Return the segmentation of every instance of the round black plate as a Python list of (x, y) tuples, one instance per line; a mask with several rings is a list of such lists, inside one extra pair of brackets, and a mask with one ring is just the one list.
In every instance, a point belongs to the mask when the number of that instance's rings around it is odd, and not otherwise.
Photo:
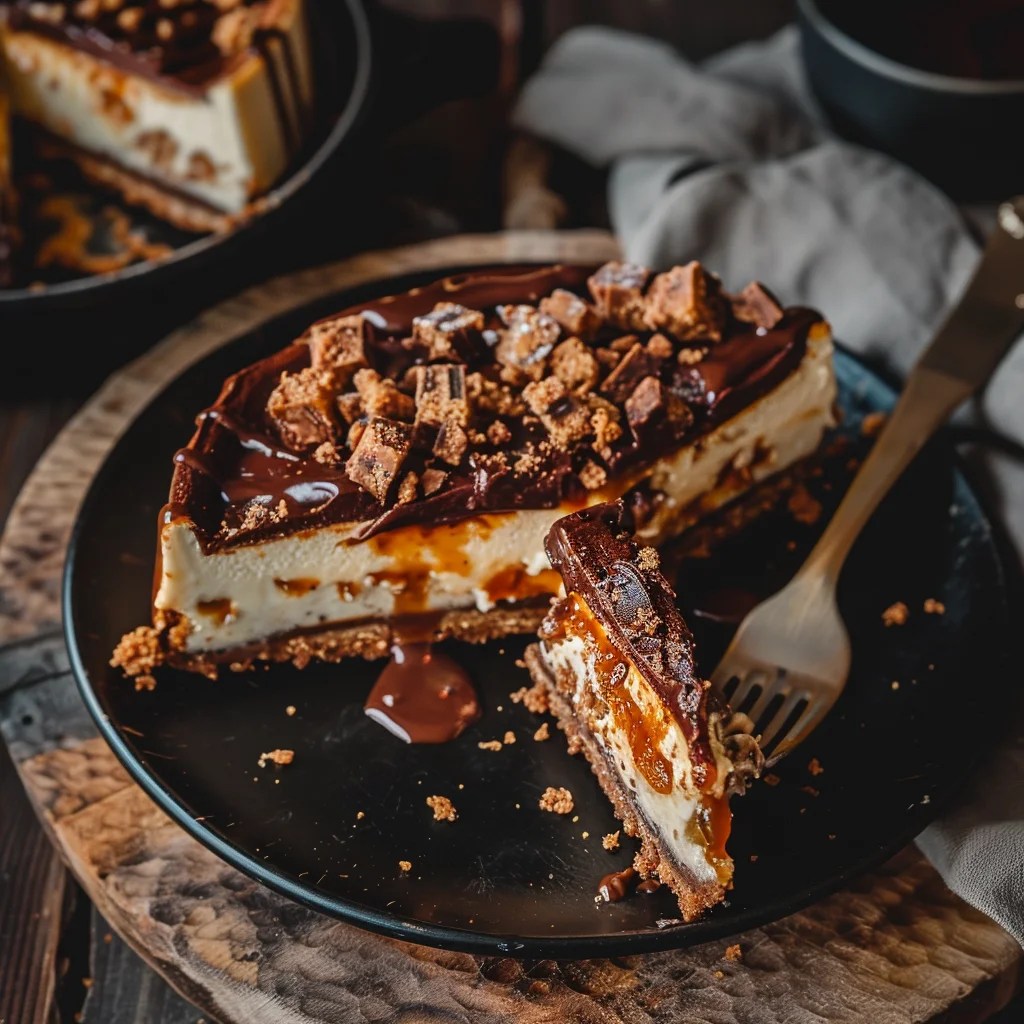
[[(228, 863), (290, 897), (355, 924), (416, 942), (464, 950), (534, 957), (593, 957), (681, 946), (732, 933), (786, 915), (832, 890), (909, 842), (954, 792), (980, 751), (984, 729), (964, 725), (988, 720), (1009, 680), (997, 658), (1008, 625), (1004, 575), (985, 515), (943, 444), (930, 447), (886, 501), (853, 551), (842, 579), (840, 603), (853, 637), (854, 664), (847, 691), (819, 731), (734, 806), (735, 822), (729, 848), (738, 865), (730, 900), (694, 924), (664, 924), (679, 915), (667, 891), (595, 906), (597, 879), (630, 863), (636, 846), (626, 838), (614, 854), (603, 850), (600, 837), (619, 828), (583, 758), (568, 756), (559, 732), (543, 743), (531, 738), (542, 721), (508, 699), (528, 678), (516, 662), (525, 641), (450, 646), (481, 690), (486, 713), (478, 724), (447, 746), (407, 746), (365, 717), (361, 708), (380, 664), (274, 666), (212, 681), (184, 673), (162, 672), (155, 692), (139, 692), (106, 662), (121, 634), (148, 619), (156, 515), (167, 493), (172, 453), (190, 436), (193, 415), (214, 398), (225, 375), (290, 341), (315, 317), (376, 295), (424, 283), (439, 272), (384, 281), (321, 301), (261, 326), (183, 373), (143, 412), (116, 446), (87, 495), (69, 552), (64, 593), (68, 645), (81, 692), (100, 729), (129, 771), (168, 814)], [(890, 406), (894, 392), (856, 360), (841, 352), (836, 359), (845, 416), (825, 472), (810, 484), (826, 509), (817, 525), (800, 524), (784, 511), (767, 516), (711, 558), (684, 562), (679, 587), (685, 614), (706, 591), (730, 585), (765, 594), (779, 586), (801, 561), (849, 477), (849, 461), (867, 447), (859, 426), (864, 413)], [(689, 613), (703, 669), (711, 671), (729, 630)], [(577, 805), (569, 817), (540, 812), (537, 799), (546, 786), (567, 786)], [(460, 819), (435, 823), (425, 801), (433, 793), (452, 798)], [(257, 768), (259, 754), (279, 747), (296, 750), (291, 766)], [(906, 626), (886, 628), (880, 613), (898, 599), (911, 608)], [(497, 752), (478, 749), (479, 740), (501, 739), (511, 730), (517, 741)], [(943, 601), (945, 615), (924, 614), (925, 598)], [(813, 757), (825, 771), (808, 770)]]

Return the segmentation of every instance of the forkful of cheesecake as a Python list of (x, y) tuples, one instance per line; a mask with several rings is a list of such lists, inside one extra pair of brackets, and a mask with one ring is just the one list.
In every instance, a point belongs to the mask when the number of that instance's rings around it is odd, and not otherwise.
[(835, 514), (804, 564), (786, 587), (754, 608), (744, 619), (710, 680), (736, 710), (745, 711), (752, 721), (769, 765), (788, 754), (819, 725), (845, 688), (851, 661), (850, 637), (837, 607), (836, 586), (844, 561), (866, 522), (901, 474), (948, 416), (987, 381), (1024, 327), (1024, 195), (1001, 205), (996, 227), (971, 282), (911, 371), (904, 389), (885, 426)]

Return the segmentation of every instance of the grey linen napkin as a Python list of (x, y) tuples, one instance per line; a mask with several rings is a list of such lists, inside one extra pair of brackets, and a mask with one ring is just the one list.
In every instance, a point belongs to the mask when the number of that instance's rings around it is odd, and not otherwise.
[[(697, 66), (662, 43), (590, 26), (562, 35), (523, 91), (513, 118), (517, 127), (555, 143), (596, 166), (609, 168), (609, 212), (627, 258), (659, 269), (697, 257), (736, 289), (755, 277), (768, 282), (788, 302), (825, 309), (838, 338), (857, 351), (905, 372), (969, 277), (980, 252), (959, 209), (920, 176), (883, 155), (843, 142), (828, 131), (804, 83), (795, 28), (787, 28), (764, 43), (745, 44)], [(1019, 722), (1011, 740), (994, 754), (961, 807), (927, 829), (917, 842), (952, 890), (1003, 925), (1024, 945), (1024, 722)], [(1022, 343), (1007, 359), (981, 399), (959, 417), (987, 426), (1011, 442), (1024, 443), (1024, 347)], [(999, 510), (1019, 557), (1024, 551), (1024, 461), (981, 446), (971, 453), (990, 489), (991, 506)]]

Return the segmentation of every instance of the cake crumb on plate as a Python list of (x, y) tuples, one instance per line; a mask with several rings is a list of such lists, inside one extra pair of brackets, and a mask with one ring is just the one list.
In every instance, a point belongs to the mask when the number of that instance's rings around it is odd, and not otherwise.
[(728, 961), (738, 961), (742, 960), (743, 955), (741, 946), (738, 944), (733, 944), (726, 948), (724, 956)]
[(433, 812), (435, 822), (445, 820), (453, 823), (457, 818), (457, 812), (453, 804), (447, 797), (436, 795), (426, 798), (426, 804)]
[(539, 800), (539, 809), (562, 815), (568, 814), (572, 812), (574, 804), (571, 792), (563, 787), (557, 788), (548, 786)]
[(882, 614), (882, 620), (886, 627), (897, 626), (902, 626), (908, 621), (909, 611), (907, 605), (903, 602), (897, 601), (884, 610)]
[(263, 769), (269, 761), (278, 766), (290, 765), (294, 759), (294, 750), (278, 748), (268, 752), (262, 753), (258, 760), (258, 766)]
[(612, 851), (618, 848), (620, 844), (620, 831), (604, 835), (602, 839), (602, 845), (605, 850)]
[(546, 741), (550, 736), (549, 724), (545, 721), (535, 732), (533, 736), (534, 741), (539, 742)]

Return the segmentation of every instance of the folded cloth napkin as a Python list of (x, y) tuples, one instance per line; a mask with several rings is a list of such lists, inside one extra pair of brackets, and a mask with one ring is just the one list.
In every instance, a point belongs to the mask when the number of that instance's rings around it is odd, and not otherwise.
[[(795, 28), (786, 28), (766, 42), (745, 44), (696, 66), (662, 43), (591, 26), (562, 36), (524, 89), (513, 118), (517, 127), (561, 146), (597, 167), (609, 167), (609, 211), (627, 259), (657, 268), (699, 258), (734, 288), (754, 277), (769, 282), (787, 301), (825, 309), (839, 339), (859, 352), (905, 373), (967, 281), (980, 253), (960, 209), (913, 171), (878, 153), (846, 143), (829, 132), (804, 82)], [(953, 891), (1000, 923), (1024, 945), (1024, 724), (1021, 720), (1011, 741), (994, 755), (961, 808), (929, 827), (917, 841)], [(995, 450), (980, 446), (972, 452), (1019, 557), (1024, 551), (1024, 458), (1024, 345), (1018, 345), (979, 400), (959, 415), (1000, 433), (1007, 442)]]

